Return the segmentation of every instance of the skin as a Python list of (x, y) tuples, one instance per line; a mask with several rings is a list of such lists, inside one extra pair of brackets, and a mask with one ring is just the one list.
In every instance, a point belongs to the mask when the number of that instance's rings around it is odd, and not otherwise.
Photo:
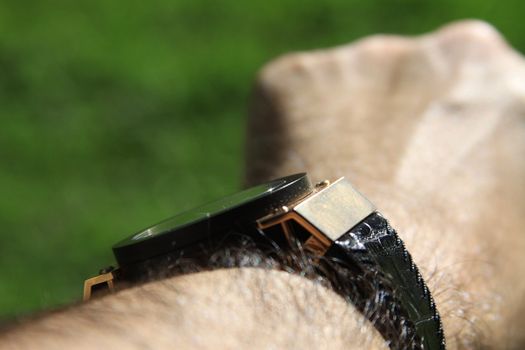
[[(247, 183), (253, 183), (298, 171), (308, 171), (313, 179), (347, 177), (377, 205), (398, 231), (432, 291), (442, 316), (449, 348), (524, 348), (523, 334), (525, 282), (516, 276), (525, 276), (525, 234), (525, 160), (525, 63), (486, 23), (461, 22), (419, 38), (377, 36), (335, 49), (284, 56), (264, 67), (259, 75), (249, 126), (247, 152)], [(214, 348), (298, 348), (311, 349), (386, 348), (380, 336), (351, 304), (318, 283), (280, 271), (246, 268), (204, 272), (171, 278), (135, 287), (26, 322), (5, 332), (0, 339), (0, 348), (98, 348), (102, 347), (203, 349)]]
[(525, 63), (522, 57), (510, 48), (493, 28), (484, 23), (468, 21), (453, 24), (428, 35), (416, 38), (376, 36), (330, 50), (284, 56), (262, 70), (250, 126), (248, 159), (254, 159), (247, 168), (249, 183), (304, 169), (317, 179), (345, 176), (382, 211), (399, 233), (427, 281), (442, 315), (449, 348), (523, 348), (524, 301), (525, 249), (525, 161)]
[(102, 298), (27, 324), (8, 333), (1, 344), (8, 349), (29, 348), (70, 348), (73, 343), (75, 348), (93, 348), (166, 349), (170, 348), (185, 349), (292, 348), (297, 347), (346, 349), (350, 343), (357, 349), (372, 344), (379, 349), (382, 345), (382, 340), (362, 317), (342, 299), (321, 285), (282, 271), (244, 268), (240, 269), (228, 269), (197, 273), (147, 284), (143, 286), (125, 290), (115, 295)]

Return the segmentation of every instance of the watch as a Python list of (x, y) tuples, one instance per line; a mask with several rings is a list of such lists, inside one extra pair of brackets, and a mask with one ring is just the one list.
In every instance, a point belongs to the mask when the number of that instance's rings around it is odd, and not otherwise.
[[(290, 242), (297, 242), (316, 259), (312, 259), (322, 272), (327, 265), (337, 267), (336, 271), (348, 271), (338, 276), (349, 276), (368, 283), (366, 288), (356, 287), (357, 291), (350, 299), (373, 323), (391, 347), (399, 347), (393, 340), (398, 332), (410, 337), (410, 348), (425, 349), (445, 349), (445, 338), (439, 314), (430, 292), (402, 241), (388, 222), (377, 210), (374, 205), (355, 189), (345, 177), (333, 182), (325, 181), (312, 185), (306, 173), (299, 173), (271, 181), (182, 213), (132, 235), (112, 246), (118, 267), (101, 270), (99, 275), (86, 280), (84, 284), (84, 300), (88, 300), (97, 289), (113, 291), (120, 284), (146, 279), (149, 273), (163, 266), (165, 261), (176, 262), (174, 257), (199, 258), (208, 253), (204, 248), (207, 242), (231, 239), (231, 232), (241, 232), (243, 236), (253, 238), (254, 242), (263, 242), (262, 237), (282, 246)], [(370, 312), (365, 312), (365, 305), (371, 301), (381, 306)], [(389, 317), (378, 317), (377, 312), (381, 307), (389, 313)], [(360, 296), (368, 301), (358, 300)]]

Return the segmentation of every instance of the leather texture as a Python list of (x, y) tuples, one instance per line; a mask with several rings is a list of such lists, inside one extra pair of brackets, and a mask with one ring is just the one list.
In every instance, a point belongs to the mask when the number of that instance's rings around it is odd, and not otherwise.
[(430, 292), (404, 244), (395, 231), (380, 213), (374, 212), (334, 242), (332, 252), (345, 255), (347, 259), (351, 260), (358, 264), (360, 268), (366, 271), (379, 271), (384, 277), (394, 295), (393, 303), (398, 303), (404, 313), (412, 323), (421, 349), (446, 349), (445, 339), (440, 316)]

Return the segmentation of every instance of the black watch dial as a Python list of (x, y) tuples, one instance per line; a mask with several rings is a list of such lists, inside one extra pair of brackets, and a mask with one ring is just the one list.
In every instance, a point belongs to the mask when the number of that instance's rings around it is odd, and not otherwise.
[(274, 209), (291, 203), (310, 194), (313, 188), (306, 174), (300, 173), (271, 181), (206, 204), (174, 216), (168, 219), (134, 234), (113, 246), (113, 251), (119, 265), (123, 266), (135, 263), (175, 251), (207, 239), (212, 235), (220, 234), (232, 229), (254, 226), (255, 220), (268, 214)]

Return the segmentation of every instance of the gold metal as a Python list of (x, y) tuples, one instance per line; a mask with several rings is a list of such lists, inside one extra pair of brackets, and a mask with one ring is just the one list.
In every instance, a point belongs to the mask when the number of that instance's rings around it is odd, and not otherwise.
[(319, 257), (324, 256), (329, 247), (315, 236), (313, 235), (305, 241), (304, 248), (309, 251), (313, 253)]
[(304, 200), (292, 209), (296, 212), (332, 241), (336, 240), (369, 215), (376, 210), (374, 205), (354, 188), (348, 180), (341, 178), (329, 186), (314, 194)]
[(305, 243), (305, 247), (320, 255), (324, 254), (332, 244), (336, 240), (369, 215), (376, 210), (375, 206), (356, 190), (352, 186), (350, 182), (343, 178), (340, 179), (331, 184), (327, 181), (320, 182), (316, 186), (319, 190), (292, 207), (288, 207), (284, 210), (279, 210), (258, 220), (257, 224), (261, 230), (278, 224), (282, 226), (285, 235), (289, 238), (290, 232), (287, 223), (294, 220), (312, 235)]
[(291, 231), (289, 224), (289, 222), (281, 222), (280, 224), (284, 233), (285, 236), (288, 241), (290, 241), (292, 236)]
[[(312, 225), (296, 212), (290, 211), (291, 212), (276, 215), (272, 217), (265, 217), (257, 221), (258, 227), (263, 230), (276, 225), (288, 224), (291, 220), (296, 222), (305, 229), (313, 236), (315, 236), (324, 247), (328, 248), (332, 242)], [(289, 235), (290, 233), (288, 228), (288, 233), (284, 233)]]
[(108, 272), (85, 280), (84, 285), (83, 296), (83, 300), (86, 301), (90, 299), (92, 294), (92, 288), (97, 285), (102, 284), (107, 284), (108, 290), (112, 292), (115, 290), (114, 281), (114, 276), (113, 272)]

